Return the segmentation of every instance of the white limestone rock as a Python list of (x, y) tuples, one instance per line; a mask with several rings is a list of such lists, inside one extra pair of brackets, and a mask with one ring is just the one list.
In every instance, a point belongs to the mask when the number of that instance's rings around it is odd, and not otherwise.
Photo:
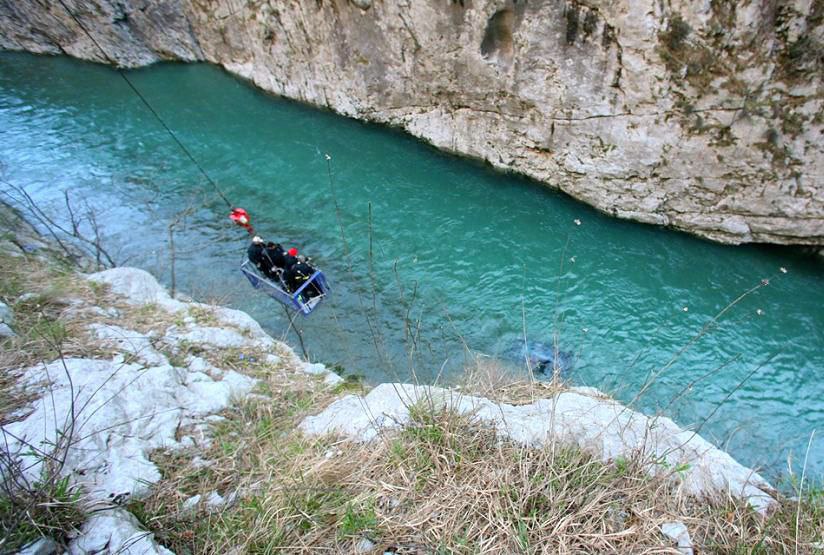
[(203, 419), (204, 421), (214, 423), (219, 422), (223, 422), (227, 420), (226, 417), (219, 415), (215, 414), (213, 414), (208, 416)]
[(179, 444), (182, 449), (192, 449), (197, 447), (197, 444), (191, 436), (187, 435), (180, 438)]
[(196, 510), (203, 496), (197, 493), (196, 495), (190, 497), (185, 500), (184, 501), (181, 506), (181, 513), (186, 514), (190, 514)]
[(162, 366), (168, 364), (168, 359), (154, 348), (151, 337), (136, 331), (123, 328), (115, 325), (94, 323), (89, 325), (90, 331), (95, 334), (97, 338), (102, 340), (103, 344), (111, 346), (133, 355), (138, 359), (150, 366)]
[(12, 310), (9, 306), (2, 302), (0, 302), (0, 323), (4, 323), (11, 327), (14, 323), (14, 315)]
[(59, 551), (57, 543), (53, 540), (49, 538), (41, 538), (36, 541), (23, 547), (16, 555), (50, 555), (57, 554)]
[(662, 533), (673, 540), (676, 544), (677, 549), (680, 555), (694, 555), (693, 545), (687, 528), (681, 521), (664, 522), (660, 527)]
[(323, 380), (325, 384), (331, 387), (334, 387), (341, 384), (346, 380), (339, 375), (333, 372), (328, 372), (330, 373), (326, 374)]
[(369, 539), (364, 537), (359, 540), (355, 544), (354, 549), (355, 553), (360, 554), (365, 554), (370, 553), (376, 548), (376, 544)]
[(192, 355), (189, 355), (186, 360), (188, 371), (195, 373), (204, 373), (215, 379), (222, 378), (224, 371), (216, 367), (203, 358)]
[(197, 469), (209, 467), (214, 465), (214, 462), (210, 460), (204, 459), (201, 456), (197, 455), (190, 461), (190, 465), (194, 468)]
[(324, 364), (320, 363), (305, 363), (300, 367), (300, 371), (306, 374), (320, 376), (326, 375), (329, 371)]
[(194, 415), (200, 415), (221, 410), (230, 404), (233, 399), (246, 394), (252, 390), (257, 382), (251, 378), (233, 371), (227, 371), (218, 382), (207, 374), (201, 373), (191, 373), (187, 375), (186, 387), (192, 398), (187, 406), (187, 410)]
[(211, 307), (216, 318), (223, 323), (227, 325), (241, 330), (251, 339), (255, 339), (267, 344), (271, 341), (271, 337), (263, 329), (257, 321), (245, 312), (224, 307)]
[(325, 384), (331, 387), (336, 386), (345, 381), (341, 376), (330, 370), (323, 363), (302, 363), (297, 367), (300, 371), (306, 374), (322, 377)]
[(264, 338), (248, 338), (232, 328), (228, 328), (205, 326), (198, 326), (185, 329), (181, 329), (176, 326), (171, 326), (167, 331), (163, 339), (166, 344), (177, 345), (184, 341), (208, 349), (224, 349), (229, 348), (248, 349), (252, 352), (258, 352), (272, 347), (276, 344), (268, 335)]
[(582, 395), (597, 398), (601, 398), (605, 399), (608, 398), (605, 394), (598, 389), (594, 387), (588, 386), (575, 386), (570, 388), (570, 392), (571, 391), (578, 393)]
[(94, 282), (108, 284), (113, 292), (124, 296), (129, 304), (138, 306), (154, 304), (170, 312), (177, 312), (187, 309), (187, 304), (174, 299), (167, 292), (152, 275), (145, 271), (135, 268), (119, 267), (88, 275), (88, 279)]
[(64, 317), (69, 319), (78, 318), (86, 316), (104, 318), (118, 318), (121, 316), (120, 311), (113, 307), (105, 308), (97, 306), (78, 306), (66, 310), (63, 314)]
[(9, 325), (4, 323), (0, 323), (0, 338), (7, 338), (16, 337), (16, 334)]
[(136, 518), (130, 513), (120, 508), (94, 513), (88, 521), (84, 524), (80, 535), (69, 544), (69, 555), (111, 555), (120, 554), (143, 555), (175, 555), (171, 551), (157, 544), (152, 533), (142, 529)]
[[(167, 365), (146, 367), (139, 364), (87, 359), (66, 359), (65, 368), (60, 361), (25, 369), (24, 378), (30, 385), (52, 383), (25, 418), (4, 427), (19, 440), (9, 440), (10, 453), (21, 454), (29, 450), (27, 443), (48, 452), (63, 434), (71, 432), (74, 439), (66, 457), (65, 473), (72, 475), (74, 481), (85, 487), (92, 500), (107, 500), (112, 495), (143, 495), (151, 484), (161, 477), (148, 455), (154, 448), (180, 448), (175, 438), (179, 426), (199, 421), (207, 414), (225, 408), (233, 396), (249, 393), (256, 381), (228, 370), (221, 381), (215, 381), (205, 374), (186, 375), (183, 381), (179, 370)], [(33, 481), (39, 477), (40, 465), (35, 463), (26, 471)], [(68, 416), (73, 405), (75, 412), (74, 426)]]
[(213, 510), (219, 509), (226, 505), (227, 500), (216, 491), (211, 491), (207, 496), (205, 502), (208, 509)]
[(607, 398), (600, 398), (569, 391), (526, 405), (514, 406), (477, 397), (463, 395), (454, 390), (392, 383), (379, 385), (365, 396), (350, 395), (336, 401), (318, 415), (305, 418), (299, 427), (309, 435), (336, 433), (361, 441), (369, 441), (377, 437), (381, 430), (401, 427), (409, 421), (409, 406), (424, 400), (439, 406), (448, 406), (461, 413), (470, 414), (494, 427), (503, 435), (525, 445), (540, 447), (551, 438), (579, 446), (606, 462), (641, 452), (650, 463), (647, 471), (654, 473), (677, 467), (686, 467), (679, 475), (686, 492), (696, 496), (719, 492), (726, 492), (745, 499), (756, 509), (763, 512), (775, 502), (770, 493), (773, 488), (753, 470), (744, 467), (695, 433), (680, 429), (670, 418), (648, 417)]

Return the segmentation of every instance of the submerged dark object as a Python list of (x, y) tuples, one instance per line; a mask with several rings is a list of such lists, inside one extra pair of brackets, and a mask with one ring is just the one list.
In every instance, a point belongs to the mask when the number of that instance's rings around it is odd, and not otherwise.
[(518, 357), (520, 362), (526, 362), (534, 373), (550, 376), (557, 372), (560, 374), (566, 374), (572, 370), (574, 365), (574, 353), (561, 350), (557, 345), (550, 343), (539, 343), (522, 344), (518, 347), (514, 349), (514, 355)]

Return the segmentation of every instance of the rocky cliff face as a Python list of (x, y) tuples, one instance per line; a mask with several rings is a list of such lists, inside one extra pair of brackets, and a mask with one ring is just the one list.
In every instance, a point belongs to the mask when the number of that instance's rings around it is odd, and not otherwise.
[[(348, 116), (399, 126), (443, 149), (486, 160), (497, 167), (529, 175), (615, 216), (676, 227), (719, 241), (824, 245), (824, 87), (824, 3), (814, 0), (728, 2), (723, 0), (398, 0), (64, 0), (112, 58), (129, 67), (163, 59), (206, 60), (221, 65), (273, 93), (327, 107)], [(103, 62), (101, 55), (59, 2), (0, 0), (0, 47), (71, 55)]]

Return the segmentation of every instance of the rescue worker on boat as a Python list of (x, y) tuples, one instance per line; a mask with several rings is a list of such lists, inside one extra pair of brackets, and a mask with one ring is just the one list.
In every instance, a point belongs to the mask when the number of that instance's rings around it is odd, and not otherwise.
[[(292, 248), (289, 252), (287, 256), (296, 257), (295, 263), (288, 267), (284, 273), (283, 278), (288, 291), (293, 293), (300, 289), (312, 276), (317, 271), (312, 267), (304, 256), (298, 256), (297, 249)], [(302, 292), (302, 296), (307, 300), (321, 295), (322, 293), (315, 283), (310, 283)]]
[(278, 281), (282, 272), (286, 267), (284, 258), (285, 254), (282, 245), (271, 242), (265, 243), (258, 235), (252, 238), (252, 243), (247, 250), (247, 257), (265, 277)]
[(249, 260), (256, 268), (262, 272), (264, 271), (264, 260), (263, 253), (265, 248), (263, 239), (258, 236), (253, 236), (251, 245), (247, 248), (247, 256)]
[(279, 279), (286, 267), (285, 256), (285, 252), (282, 246), (278, 243), (268, 242), (263, 252), (263, 256), (269, 269), (267, 276), (273, 279)]
[(298, 250), (292, 246), (284, 255), (283, 260), (283, 265), (284, 271), (288, 271), (292, 266), (298, 262)]

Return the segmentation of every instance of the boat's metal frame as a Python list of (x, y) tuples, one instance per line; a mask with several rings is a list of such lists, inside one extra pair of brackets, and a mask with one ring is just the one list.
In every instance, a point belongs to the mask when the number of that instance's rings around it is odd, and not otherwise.
[[(284, 305), (288, 308), (307, 316), (313, 311), (329, 292), (328, 283), (322, 271), (315, 271), (305, 283), (294, 293), (286, 292), (282, 286), (263, 276), (247, 258), (241, 265), (240, 269), (254, 288), (268, 295)], [(303, 294), (303, 291), (312, 284), (322, 293), (308, 300)]]

